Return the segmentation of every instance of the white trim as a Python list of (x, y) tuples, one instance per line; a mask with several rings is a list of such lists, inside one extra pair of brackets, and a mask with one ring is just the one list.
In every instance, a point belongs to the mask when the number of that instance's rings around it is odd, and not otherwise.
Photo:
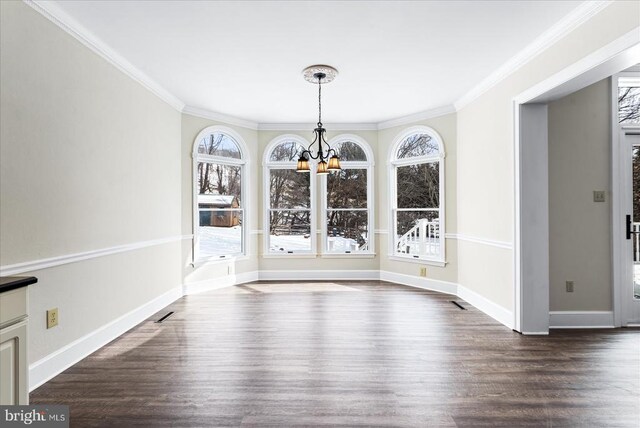
[(208, 258), (209, 259), (201, 259), (195, 262), (189, 263), (193, 267), (200, 267), (210, 265), (214, 265), (232, 262), (241, 262), (249, 260), (252, 258), (250, 254), (245, 254), (247, 255), (236, 256)]
[[(261, 131), (307, 131), (310, 133), (317, 127), (317, 123), (259, 123), (257, 129)], [(376, 123), (324, 123), (325, 128), (330, 131), (375, 131), (379, 129)]]
[[(367, 230), (371, 231), (375, 224), (375, 193), (374, 189), (375, 177), (375, 164), (374, 155), (370, 145), (364, 138), (354, 134), (339, 134), (328, 141), (329, 146), (335, 149), (340, 148), (343, 143), (350, 142), (361, 148), (366, 157), (366, 161), (341, 161), (342, 168), (346, 170), (351, 169), (362, 169), (366, 170), (367, 178), (366, 182), (367, 202), (366, 209), (364, 210), (367, 214)], [(323, 257), (330, 256), (353, 257), (359, 255), (367, 255), (372, 256), (376, 247), (376, 240), (375, 233), (369, 233), (367, 245), (369, 249), (365, 252), (360, 253), (356, 252), (351, 253), (337, 252), (328, 252), (328, 246), (327, 213), (329, 209), (327, 201), (327, 180), (328, 175), (320, 178), (320, 187), (321, 197), (320, 210), (321, 212), (320, 217), (321, 225), (320, 229), (321, 253)]]
[(380, 270), (380, 280), (387, 281), (399, 284), (448, 294), (456, 295), (458, 286), (456, 283), (445, 281), (432, 279), (386, 271)]
[(252, 272), (241, 273), (230, 275), (199, 281), (188, 283), (183, 283), (182, 290), (183, 295), (191, 295), (214, 290), (255, 281), (258, 281), (259, 277), (258, 271), (250, 271)]
[(182, 295), (182, 287), (178, 286), (171, 289), (159, 296), (131, 311), (55, 351), (29, 366), (29, 391), (32, 391), (52, 378), (118, 337), (183, 296)]
[(457, 296), (502, 324), (512, 329), (513, 329), (513, 312), (499, 305), (470, 289), (458, 284), (457, 292)]
[[(445, 263), (446, 249), (446, 184), (445, 179), (446, 163), (445, 159), (446, 155), (443, 139), (437, 131), (431, 127), (420, 125), (406, 128), (397, 134), (388, 150), (386, 159), (389, 172), (387, 182), (387, 193), (390, 202), (388, 224), (388, 230), (391, 236), (388, 240), (388, 254), (391, 254), (404, 260), (404, 257), (396, 253), (397, 246), (396, 242), (397, 212), (398, 211), (396, 194), (397, 190), (397, 168), (400, 166), (423, 163), (433, 163), (438, 162), (439, 166), (439, 206), (437, 209), (439, 214), (440, 228), (440, 253), (438, 258), (420, 258), (416, 260)], [(432, 156), (412, 158), (399, 162), (396, 157), (399, 146), (410, 136), (418, 133), (423, 134), (427, 134), (437, 142), (439, 151), (437, 156)], [(407, 260), (414, 259), (407, 257)]]
[[(640, 26), (632, 30), (553, 75), (524, 91), (513, 98), (513, 133), (514, 175), (514, 251), (513, 255), (514, 305), (514, 330), (521, 331), (521, 309), (523, 305), (522, 298), (522, 248), (520, 221), (521, 213), (520, 207), (521, 201), (521, 154), (520, 129), (521, 125), (520, 112), (520, 106), (525, 103), (537, 98), (577, 78), (582, 82), (583, 86), (571, 88), (575, 91), (617, 71), (610, 68), (619, 66), (618, 70), (627, 68), (638, 61), (640, 49)], [(620, 323), (619, 309), (616, 303), (620, 281), (616, 282), (614, 276), (613, 281), (614, 306), (616, 326)], [(615, 191), (612, 197), (612, 206), (616, 204)], [(582, 75), (589, 74), (587, 81)]]
[(406, 125), (421, 121), (438, 117), (457, 112), (454, 105), (446, 105), (444, 106), (438, 107), (424, 111), (400, 117), (380, 122), (377, 125), (377, 129), (380, 130), (386, 129), (398, 126)]
[(259, 273), (259, 280), (377, 280), (379, 277), (379, 272), (376, 270), (261, 270)]
[(294, 252), (290, 253), (280, 252), (271, 252), (269, 253), (265, 253), (261, 255), (262, 258), (267, 259), (276, 259), (280, 258), (285, 259), (312, 259), (317, 258), (318, 254), (314, 252)]
[[(216, 259), (220, 256), (204, 258), (199, 257), (199, 238), (198, 231), (200, 219), (199, 214), (197, 182), (198, 182), (198, 163), (218, 163), (237, 166), (241, 166), (241, 182), (242, 206), (238, 209), (242, 214), (241, 253), (227, 254), (222, 259), (238, 257), (239, 258), (246, 257), (248, 244), (247, 236), (252, 224), (247, 213), (252, 212), (251, 199), (252, 194), (250, 185), (252, 177), (251, 170), (248, 166), (251, 161), (250, 152), (247, 144), (239, 133), (230, 127), (220, 125), (206, 126), (197, 134), (192, 147), (192, 205), (192, 230), (194, 238), (192, 252), (192, 264), (205, 263)], [(200, 141), (214, 133), (223, 134), (231, 138), (237, 145), (240, 150), (241, 159), (228, 157), (212, 156), (198, 153)]]
[(35, 0), (24, 0), (25, 3), (61, 29), (73, 37), (86, 47), (101, 57), (109, 63), (175, 109), (181, 111), (185, 106), (184, 102), (164, 88), (158, 83), (132, 64), (121, 55), (101, 40), (90, 31), (65, 12), (56, 2)]
[(445, 238), (450, 239), (455, 239), (460, 241), (471, 242), (475, 243), (509, 250), (513, 250), (513, 243), (506, 241), (494, 240), (465, 234), (453, 233), (445, 234)]
[(301, 146), (304, 151), (311, 144), (303, 137), (293, 134), (283, 134), (272, 139), (265, 148), (262, 159), (263, 171), (263, 179), (262, 183), (263, 189), (262, 201), (263, 209), (263, 249), (262, 258), (292, 257), (315, 258), (317, 247), (317, 235), (319, 232), (316, 226), (317, 222), (316, 211), (316, 174), (313, 162), (310, 161), (310, 205), (308, 209), (300, 209), (300, 211), (310, 211), (310, 249), (282, 253), (270, 251), (270, 214), (271, 210), (270, 203), (270, 174), (272, 169), (287, 169), (296, 170), (297, 160), (282, 162), (270, 161), (271, 153), (278, 145), (288, 142), (294, 142)]
[(577, 7), (555, 24), (549, 28), (523, 49), (494, 71), (486, 78), (454, 103), (456, 110), (458, 111), (466, 106), (483, 94), (511, 75), (523, 66), (528, 63), (574, 30), (600, 12), (613, 2), (611, 1), (586, 1)]
[(190, 106), (184, 106), (181, 110), (182, 113), (197, 117), (213, 120), (225, 124), (233, 125), (254, 130), (260, 129), (258, 123), (250, 120), (236, 117), (208, 110)]
[(611, 249), (612, 275), (612, 290), (614, 325), (619, 327), (623, 324), (622, 320), (626, 305), (623, 294), (626, 267), (625, 258), (626, 247), (622, 238), (625, 226), (623, 221), (624, 205), (624, 198), (622, 198), (623, 178), (623, 168), (620, 167), (623, 161), (623, 151), (620, 136), (618, 96), (618, 82), (619, 74), (610, 77), (610, 85), (611, 143), (611, 226), (612, 230)]
[(445, 267), (447, 263), (446, 261), (441, 261), (414, 257), (410, 256), (402, 256), (395, 254), (388, 254), (387, 257), (388, 260), (412, 263), (424, 265), (428, 265), (440, 267)]
[(550, 328), (582, 329), (595, 328), (614, 328), (614, 316), (612, 311), (549, 311), (549, 320)]
[(388, 230), (386, 229), (377, 229), (373, 231), (375, 232), (373, 233), (380, 234), (388, 234)]
[(182, 235), (170, 237), (138, 242), (100, 249), (54, 257), (23, 262), (10, 265), (0, 266), (0, 276), (8, 276), (45, 269), (72, 263), (95, 258), (149, 247), (164, 244), (193, 238), (193, 235)]
[(360, 252), (356, 253), (326, 253), (320, 254), (320, 258), (331, 259), (355, 259), (359, 258), (364, 259), (368, 259), (366, 258), (372, 259), (376, 257), (376, 254), (372, 252)]
[[(628, 55), (624, 55), (621, 60), (622, 67), (626, 68), (630, 65), (638, 61), (640, 49), (640, 27), (637, 27), (615, 40), (604, 46), (526, 90), (514, 97), (514, 101), (518, 104), (523, 104), (529, 102), (558, 87), (574, 79), (579, 77), (589, 71), (603, 65), (608, 61), (623, 53), (629, 49), (634, 49)], [(604, 76), (596, 76), (583, 84), (576, 88), (572, 88), (570, 92), (574, 92), (590, 84), (602, 79)], [(607, 77), (612, 73), (608, 72), (604, 77)], [(563, 95), (559, 93), (559, 98)]]

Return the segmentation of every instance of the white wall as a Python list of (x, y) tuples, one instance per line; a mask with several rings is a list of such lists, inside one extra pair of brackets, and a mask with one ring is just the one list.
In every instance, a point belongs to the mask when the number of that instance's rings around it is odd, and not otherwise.
[[(1, 95), (0, 150), (0, 260), (2, 267), (180, 235), (180, 147), (180, 114), (28, 6), (21, 2), (0, 2), (0, 91)], [(180, 241), (175, 241), (136, 250), (26, 273), (38, 276), (40, 282), (30, 288), (30, 336), (29, 359), (32, 363), (118, 317), (180, 285)], [(59, 307), (60, 326), (49, 330), (45, 328), (45, 309)]]
[[(513, 292), (514, 288), (512, 243), (514, 238), (514, 161), (513, 98), (520, 93), (632, 30), (640, 25), (640, 2), (615, 2), (567, 35), (502, 81), (458, 111), (458, 233), (473, 238), (476, 242), (469, 240), (458, 240), (458, 283), (509, 310), (513, 310)], [(494, 244), (507, 244), (502, 247)]]
[[(611, 199), (610, 84), (607, 78), (548, 105), (549, 143), (549, 187), (550, 311), (612, 311), (611, 256)], [(593, 201), (593, 190), (607, 191), (606, 202), (598, 203)], [(568, 279), (575, 282), (573, 293), (567, 293), (565, 283)]]

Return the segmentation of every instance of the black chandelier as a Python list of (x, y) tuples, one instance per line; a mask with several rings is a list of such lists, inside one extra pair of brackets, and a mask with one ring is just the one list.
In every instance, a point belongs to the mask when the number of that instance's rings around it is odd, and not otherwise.
[[(315, 65), (306, 68), (303, 72), (303, 77), (309, 82), (318, 85), (318, 121), (317, 126), (314, 130), (314, 141), (301, 153), (297, 163), (297, 172), (310, 172), (309, 159), (317, 160), (317, 174), (328, 174), (329, 171), (337, 171), (341, 169), (338, 154), (328, 143), (325, 138), (326, 129), (323, 126), (321, 118), (321, 89), (323, 83), (329, 83), (334, 80), (337, 75), (337, 70), (332, 67), (324, 65)], [(317, 143), (317, 152), (314, 154), (316, 150), (311, 148)]]

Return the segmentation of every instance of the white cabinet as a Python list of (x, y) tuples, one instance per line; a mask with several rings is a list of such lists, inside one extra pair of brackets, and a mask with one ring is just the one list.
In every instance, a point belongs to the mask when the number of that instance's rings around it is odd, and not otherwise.
[(0, 293), (0, 405), (28, 404), (28, 370), (27, 347), (27, 331), (28, 319), (27, 315), (28, 299), (28, 286)]
[(26, 345), (27, 327), (27, 321), (25, 320), (0, 330), (0, 405), (5, 405), (28, 404), (27, 367)]

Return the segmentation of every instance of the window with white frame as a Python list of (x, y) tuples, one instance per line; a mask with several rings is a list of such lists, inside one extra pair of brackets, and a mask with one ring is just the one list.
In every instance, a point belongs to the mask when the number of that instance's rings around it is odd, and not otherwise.
[(300, 138), (293, 136), (289, 137), (285, 136), (277, 139), (270, 144), (265, 153), (264, 171), (265, 175), (264, 183), (265, 193), (265, 254), (280, 255), (315, 252), (315, 217), (313, 213), (314, 201), (313, 182), (315, 177), (313, 173), (296, 173), (297, 160), (307, 143)]
[(391, 187), (392, 251), (392, 255), (404, 258), (444, 262), (444, 232), (444, 151), (441, 139), (435, 131), (426, 127), (415, 127), (401, 134), (392, 148), (391, 159), (392, 170), (391, 175), (392, 183)]
[(244, 189), (246, 178), (246, 156), (238, 137), (230, 135), (230, 132), (221, 130), (216, 127), (210, 127), (201, 132), (196, 139), (194, 146), (194, 237), (195, 241), (194, 260), (217, 259), (245, 254), (245, 193)]
[(373, 223), (373, 192), (372, 155), (365, 142), (356, 137), (348, 136), (339, 136), (330, 141), (330, 146), (337, 150), (340, 158), (341, 170), (329, 173), (326, 177), (325, 188), (323, 226), (323, 248), (324, 253), (343, 254), (373, 253), (373, 232), (370, 227)]

